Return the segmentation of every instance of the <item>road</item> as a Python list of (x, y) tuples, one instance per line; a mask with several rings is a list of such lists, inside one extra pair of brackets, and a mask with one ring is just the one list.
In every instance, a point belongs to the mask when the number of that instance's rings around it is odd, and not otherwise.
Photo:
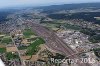
[[(74, 58), (79, 59), (79, 56), (75, 55), (72, 54), (77, 53), (69, 47), (64, 41), (60, 38), (51, 30), (49, 30), (49, 29), (38, 24), (35, 24), (31, 22), (27, 22), (29, 23), (27, 25), (31, 27), (33, 31), (34, 31), (40, 36), (44, 38), (48, 47), (52, 49), (60, 52), (66, 55), (66, 56), (73, 55), (73, 56), (68, 57), (71, 59), (76, 59)], [(77, 62), (78, 66), (92, 66), (90, 64), (86, 63), (80, 63), (81, 60), (80, 60)]]
[[(17, 49), (18, 55), (20, 59), (21, 63), (21, 66), (25, 66), (23, 63), (23, 61), (21, 57), (20, 51), (19, 51), (17, 46), (16, 45), (15, 41), (12, 37), (11, 32), (10, 34), (11, 38), (13, 43), (14, 43), (14, 45)], [(15, 66), (16, 66), (16, 65), (15, 64)]]

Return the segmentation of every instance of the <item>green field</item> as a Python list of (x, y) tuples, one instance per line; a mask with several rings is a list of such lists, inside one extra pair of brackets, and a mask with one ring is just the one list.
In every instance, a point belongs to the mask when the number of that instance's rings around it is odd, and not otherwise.
[(30, 29), (26, 29), (23, 31), (23, 36), (24, 34), (25, 38), (29, 38), (33, 35), (35, 35), (35, 33)]
[(5, 53), (6, 52), (6, 48), (0, 48), (0, 53)]
[(12, 41), (11, 37), (7, 36), (8, 37), (4, 37), (1, 42), (2, 43), (4, 43), (9, 44), (11, 41), (12, 43)]
[(79, 30), (82, 28), (76, 25), (66, 24), (64, 24), (64, 27), (67, 29)]
[(19, 58), (18, 54), (12, 54), (11, 52), (7, 52), (9, 53), (6, 53), (6, 57), (8, 60), (17, 59)]
[(32, 55), (37, 52), (38, 52), (39, 48), (38, 46), (41, 44), (44, 44), (46, 42), (41, 38), (37, 38), (34, 42), (33, 41), (27, 49), (26, 55)]
[(17, 48), (20, 50), (23, 50), (28, 48), (25, 46), (21, 46)]

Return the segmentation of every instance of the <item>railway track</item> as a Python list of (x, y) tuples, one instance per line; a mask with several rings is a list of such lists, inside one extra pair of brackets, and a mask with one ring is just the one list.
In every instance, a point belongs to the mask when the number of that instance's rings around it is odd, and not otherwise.
[[(73, 56), (68, 57), (71, 59), (76, 59), (74, 58), (79, 59), (78, 55), (72, 55), (73, 54), (77, 53), (69, 47), (64, 41), (55, 34), (52, 30), (48, 30), (48, 29), (38, 24), (35, 24), (31, 22), (27, 22), (29, 23), (27, 25), (31, 27), (33, 31), (35, 31), (37, 35), (38, 35), (44, 38), (48, 47), (52, 49), (62, 53), (67, 56), (71, 55)], [(86, 63), (80, 63), (81, 60), (80, 60), (77, 62), (78, 66), (92, 66), (90, 64)]]

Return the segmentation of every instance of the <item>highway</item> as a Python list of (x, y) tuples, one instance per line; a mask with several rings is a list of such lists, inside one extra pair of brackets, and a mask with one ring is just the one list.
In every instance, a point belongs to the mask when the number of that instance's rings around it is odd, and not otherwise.
[[(73, 56), (68, 57), (71, 59), (79, 59), (79, 56), (77, 55), (73, 55), (73, 54), (77, 53), (69, 47), (64, 41), (60, 38), (51, 30), (50, 30), (47, 28), (38, 24), (35, 24), (31, 22), (27, 22), (27, 25), (31, 27), (29, 28), (33, 28), (31, 29), (36, 32), (36, 34), (44, 38), (48, 47), (52, 49), (62, 53), (67, 56), (71, 55)], [(80, 63), (81, 60), (78, 60), (77, 64), (79, 65), (77, 66), (92, 66), (90, 64), (86, 63)]]

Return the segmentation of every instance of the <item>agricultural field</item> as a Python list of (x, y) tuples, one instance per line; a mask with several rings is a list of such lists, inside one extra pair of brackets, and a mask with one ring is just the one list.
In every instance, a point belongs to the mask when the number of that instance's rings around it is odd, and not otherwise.
[(50, 27), (57, 27), (58, 25), (57, 24), (49, 23), (42, 23), (43, 26)]
[(59, 29), (60, 24), (52, 23), (42, 23), (42, 25), (48, 28), (49, 29), (55, 30), (54, 31)]
[(2, 33), (0, 33), (0, 44), (4, 44), (2, 45), (7, 44), (13, 43), (12, 42), (12, 40), (10, 36)]
[(11, 37), (2, 33), (0, 33), (0, 53), (6, 53), (6, 45), (11, 43), (12, 41)]
[(28, 28), (24, 30), (23, 33), (23, 37), (21, 41), (21, 44), (23, 45), (18, 46), (18, 50), (22, 51), (21, 50), (26, 52), (22, 54), (25, 54), (23, 55), (30, 56), (35, 55), (40, 49), (39, 45), (40, 47), (40, 45), (45, 43), (44, 39), (40, 37), (39, 37), (30, 29)]
[(5, 53), (6, 52), (6, 48), (0, 48), (0, 53)]
[(7, 55), (6, 56), (7, 60), (19, 59), (18, 53), (15, 53), (9, 52), (5, 54)]
[(36, 51), (37, 53), (39, 49), (39, 45), (46, 43), (45, 42), (42, 38), (38, 38), (30, 44), (27, 48), (26, 56), (27, 55), (32, 55), (36, 53)]
[(26, 38), (30, 38), (30, 37), (35, 35), (35, 33), (30, 29), (25, 29), (23, 32), (24, 37)]
[(1, 43), (4, 44), (8, 44), (12, 42), (12, 40), (10, 36), (5, 36), (4, 38), (3, 36)]

